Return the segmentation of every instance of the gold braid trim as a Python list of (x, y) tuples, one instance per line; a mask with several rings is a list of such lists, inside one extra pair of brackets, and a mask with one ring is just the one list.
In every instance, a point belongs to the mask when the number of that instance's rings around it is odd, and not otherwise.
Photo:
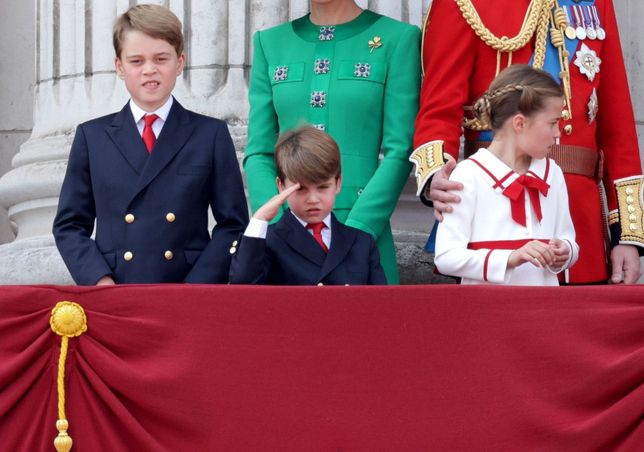
[(431, 176), (444, 166), (446, 161), (453, 158), (452, 156), (443, 152), (444, 140), (436, 140), (424, 144), (415, 149), (410, 156), (408, 160), (415, 164), (415, 174), (417, 185), (417, 191), (416, 195), (419, 197), (428, 181)]
[(633, 245), (644, 246), (644, 177), (640, 176), (621, 179), (615, 181), (615, 185), (617, 193), (619, 213), (619, 221), (621, 228), (621, 232), (620, 243), (635, 244)]
[(430, 4), (425, 16), (423, 23), (421, 38), (420, 60), (422, 77), (426, 76), (425, 75), (424, 53), (425, 41), (425, 37), (430, 20), (430, 13), (433, 2)]
[(53, 308), (50, 319), (50, 326), (53, 332), (61, 337), (61, 350), (59, 359), (57, 383), (58, 395), (58, 419), (56, 423), (56, 427), (59, 433), (54, 442), (55, 449), (59, 452), (69, 452), (73, 444), (72, 438), (67, 434), (68, 426), (65, 410), (65, 387), (64, 383), (65, 365), (68, 349), (69, 339), (80, 335), (87, 331), (87, 321), (85, 313), (82, 307), (76, 303), (65, 301), (61, 301)]
[(521, 49), (528, 43), (533, 36), (537, 27), (542, 21), (542, 16), (545, 14), (547, 24), (548, 10), (544, 7), (553, 0), (532, 0), (529, 5), (523, 23), (519, 32), (515, 37), (511, 38), (504, 36), (500, 38), (494, 35), (483, 23), (478, 13), (470, 0), (455, 0), (464, 18), (476, 34), (489, 46), (498, 51), (507, 53)]
[(608, 224), (611, 225), (618, 223), (619, 223), (619, 211), (612, 211), (608, 216)]
[[(546, 45), (546, 40), (548, 36), (548, 28), (551, 18), (551, 11), (557, 0), (532, 0), (529, 5), (520, 30), (516, 36), (511, 38), (504, 36), (500, 38), (493, 34), (483, 23), (471, 0), (455, 0), (464, 18), (476, 34), (489, 46), (497, 51), (497, 67), (496, 74), (500, 73), (500, 53), (509, 53), (508, 65), (511, 64), (512, 52), (523, 48), (535, 35), (535, 45), (533, 67), (542, 69), (545, 61)], [(488, 130), (487, 126), (480, 123), (477, 118), (469, 119), (464, 118), (463, 126), (469, 130), (478, 131)]]
[(533, 67), (540, 69), (543, 69), (545, 59), (547, 36), (548, 38), (548, 27), (550, 20), (551, 11), (556, 0), (542, 0), (541, 9), (540, 7), (539, 14), (538, 25), (536, 31)]
[(572, 117), (572, 111), (571, 104), (572, 94), (570, 81), (569, 60), (569, 53), (566, 47), (565, 42), (564, 31), (567, 25), (567, 18), (565, 13), (556, 1), (555, 6), (552, 11), (551, 20), (550, 38), (553, 45), (558, 51), (560, 70), (559, 76), (561, 78), (565, 101), (566, 108), (563, 119), (569, 121)]

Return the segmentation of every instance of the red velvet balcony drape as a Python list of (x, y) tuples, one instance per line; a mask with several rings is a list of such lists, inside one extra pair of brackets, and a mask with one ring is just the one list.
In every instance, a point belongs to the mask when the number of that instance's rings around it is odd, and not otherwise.
[(60, 340), (49, 328), (50, 311), (59, 300), (71, 300), (84, 306), (89, 331), (71, 341), (66, 369), (67, 415), (75, 451), (243, 451), (247, 450), (316, 451), (434, 450), (439, 451), (644, 451), (644, 287), (526, 288), (458, 286), (340, 287), (251, 287), (170, 285), (97, 288), (0, 286), (0, 451), (53, 451), (57, 413), (56, 377)]

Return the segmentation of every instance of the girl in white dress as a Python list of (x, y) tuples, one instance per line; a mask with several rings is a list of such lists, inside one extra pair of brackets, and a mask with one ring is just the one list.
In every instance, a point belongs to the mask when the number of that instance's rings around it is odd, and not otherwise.
[(500, 73), (474, 107), (475, 115), (493, 130), (494, 137), (488, 149), (482, 148), (471, 157), (457, 165), (449, 179), (463, 183), (464, 190), (458, 193), (462, 200), (459, 208), (450, 213), (445, 213), (437, 232), (435, 263), (441, 273), (462, 278), (463, 284), (496, 283), (519, 285), (558, 285), (558, 273), (571, 267), (577, 259), (579, 251), (569, 210), (566, 187), (562, 171), (553, 160), (546, 158), (550, 148), (560, 137), (559, 122), (564, 104), (561, 88), (549, 74), (526, 65), (513, 65)]

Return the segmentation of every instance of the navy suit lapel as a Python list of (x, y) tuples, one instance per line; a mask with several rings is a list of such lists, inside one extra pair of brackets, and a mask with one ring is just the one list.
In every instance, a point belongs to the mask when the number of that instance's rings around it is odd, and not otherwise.
[(325, 261), (320, 276), (320, 280), (325, 277), (344, 261), (346, 256), (351, 249), (355, 240), (357, 233), (356, 229), (347, 227), (336, 219), (335, 215), (332, 214), (331, 219), (331, 246), (329, 250), (328, 255)]
[(316, 265), (321, 268), (324, 265), (327, 254), (319, 245), (312, 236), (298, 221), (288, 209), (279, 221), (275, 225), (274, 229), (276, 234), (296, 253), (302, 256)]
[[(172, 106), (166, 121), (152, 151), (143, 169), (132, 196), (132, 200), (170, 163), (175, 156), (182, 148), (193, 133), (194, 127), (187, 112), (175, 99)], [(139, 141), (143, 141), (139, 136)]]
[(140, 175), (148, 159), (148, 153), (138, 131), (128, 102), (122, 110), (115, 115), (111, 124), (106, 127), (106, 131), (119, 151), (136, 173)]

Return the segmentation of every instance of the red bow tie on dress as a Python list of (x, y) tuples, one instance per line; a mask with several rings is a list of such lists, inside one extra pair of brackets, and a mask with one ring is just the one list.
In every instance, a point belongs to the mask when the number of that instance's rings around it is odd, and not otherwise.
[(511, 200), (511, 210), (513, 220), (523, 226), (526, 226), (526, 215), (524, 197), (524, 191), (527, 190), (532, 206), (539, 221), (542, 219), (542, 212), (539, 197), (539, 193), (546, 197), (550, 186), (540, 178), (530, 175), (522, 174), (502, 192)]

